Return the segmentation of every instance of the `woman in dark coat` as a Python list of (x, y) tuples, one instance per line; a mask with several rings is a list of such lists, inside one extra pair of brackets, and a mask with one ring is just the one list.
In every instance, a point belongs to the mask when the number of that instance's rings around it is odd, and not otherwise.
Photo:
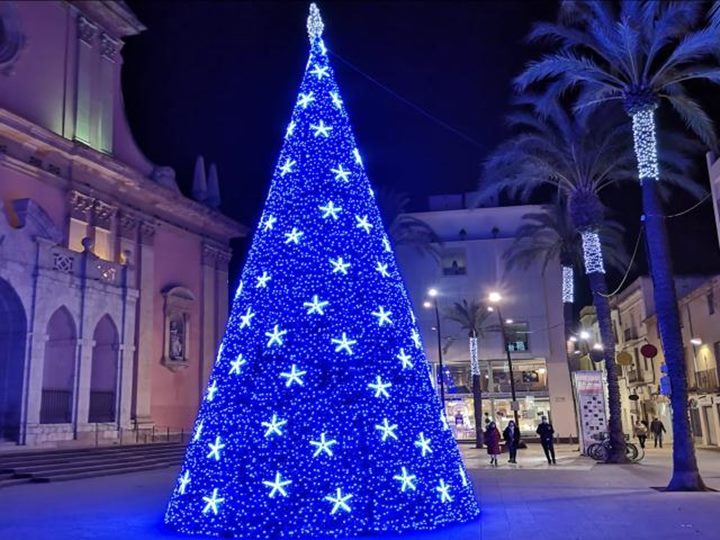
[(510, 421), (503, 432), (503, 437), (509, 452), (509, 463), (516, 463), (517, 448), (519, 444), (520, 436), (519, 430), (514, 421)]
[(487, 452), (491, 457), (490, 465), (498, 466), (497, 457), (500, 453), (500, 441), (501, 435), (494, 422), (490, 422), (485, 432), (485, 441)]

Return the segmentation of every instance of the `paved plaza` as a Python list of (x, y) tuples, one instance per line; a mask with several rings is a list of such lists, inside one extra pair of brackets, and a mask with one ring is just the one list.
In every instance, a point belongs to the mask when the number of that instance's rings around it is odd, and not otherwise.
[[(547, 465), (538, 447), (532, 446), (520, 452), (517, 466), (507, 464), (506, 457), (497, 468), (491, 468), (484, 452), (465, 447), (463, 451), (482, 504), (483, 514), (479, 522), (432, 533), (406, 534), (401, 537), (413, 540), (494, 540), (501, 538), (609, 540), (624, 538), (635, 540), (717, 539), (720, 534), (717, 517), (720, 506), (720, 493), (662, 493), (651, 488), (664, 486), (669, 476), (670, 450), (650, 450), (642, 464), (622, 466), (600, 465), (578, 455), (572, 446), (558, 446), (558, 465)], [(175, 478), (175, 470), (165, 469), (156, 471), (48, 484), (20, 485), (0, 489), (0, 540), (57, 540), (181, 538), (161, 528), (161, 517)], [(710, 487), (720, 490), (720, 451), (698, 450), (703, 477)]]

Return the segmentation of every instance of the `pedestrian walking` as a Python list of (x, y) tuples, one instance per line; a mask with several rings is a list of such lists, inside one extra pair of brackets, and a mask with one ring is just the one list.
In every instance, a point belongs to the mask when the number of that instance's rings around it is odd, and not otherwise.
[(515, 424), (515, 422), (511, 420), (503, 432), (503, 437), (506, 443), (506, 446), (509, 452), (509, 463), (516, 463), (517, 450), (519, 445), (520, 437), (519, 430)]
[(664, 446), (662, 445), (663, 439), (663, 435), (666, 431), (664, 424), (656, 416), (652, 421), (650, 425), (650, 431), (653, 435), (654, 439), (654, 446), (656, 449), (659, 445), (660, 449)]
[(501, 435), (494, 422), (491, 421), (488, 426), (485, 432), (485, 441), (487, 452), (491, 457), (490, 464), (496, 466), (498, 465), (497, 458), (500, 453), (500, 441)]
[(541, 444), (548, 462), (548, 464), (556, 464), (556, 460), (554, 448), (554, 439), (553, 441), (554, 429), (552, 424), (548, 422), (546, 416), (542, 416), (541, 422), (535, 432), (539, 435)]
[(645, 442), (647, 438), (648, 433), (648, 429), (643, 422), (638, 419), (635, 424), (634, 427), (635, 436), (637, 437), (640, 446), (643, 450), (645, 447)]

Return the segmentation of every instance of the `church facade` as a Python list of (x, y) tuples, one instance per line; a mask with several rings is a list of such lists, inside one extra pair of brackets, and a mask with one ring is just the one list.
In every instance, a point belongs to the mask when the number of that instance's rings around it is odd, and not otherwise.
[(0, 444), (47, 445), (118, 438), (124, 430), (139, 428), (185, 429), (191, 425), (224, 329), (228, 310), (229, 240), (246, 235), (246, 228), (218, 212), (219, 196), (215, 171), (206, 187), (203, 170), (196, 170), (192, 200), (179, 191), (173, 169), (152, 164), (136, 146), (126, 120), (120, 83), (122, 39), (146, 30), (123, 2), (7, 2), (0, 4), (0, 222)]

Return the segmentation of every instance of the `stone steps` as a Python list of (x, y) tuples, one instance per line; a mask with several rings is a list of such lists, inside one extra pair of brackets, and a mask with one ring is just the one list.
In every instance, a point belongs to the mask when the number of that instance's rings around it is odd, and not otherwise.
[(64, 450), (16, 452), (0, 455), (0, 488), (27, 482), (35, 483), (76, 479), (143, 471), (180, 465), (185, 451), (185, 443), (158, 443), (152, 444)]

